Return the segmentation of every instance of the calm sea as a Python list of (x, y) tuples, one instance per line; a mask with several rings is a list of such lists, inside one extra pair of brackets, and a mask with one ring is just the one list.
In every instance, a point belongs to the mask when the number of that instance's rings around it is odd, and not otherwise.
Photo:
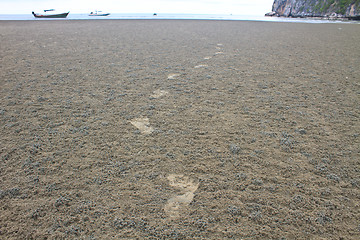
[(318, 23), (355, 23), (360, 24), (360, 21), (329, 20), (308, 19), (292, 18), (283, 18), (273, 17), (257, 16), (235, 15), (204, 14), (165, 14), (160, 13), (155, 16), (151, 13), (148, 14), (144, 13), (136, 13), (132, 14), (128, 13), (113, 13), (109, 16), (101, 17), (88, 16), (88, 14), (74, 14), (70, 13), (66, 19), (35, 19), (31, 13), (29, 14), (0, 14), (0, 20), (34, 20), (38, 21), (61, 20), (66, 20), (103, 19), (187, 19), (210, 20), (229, 20), (252, 21), (257, 21), (280, 22), (295, 22)]

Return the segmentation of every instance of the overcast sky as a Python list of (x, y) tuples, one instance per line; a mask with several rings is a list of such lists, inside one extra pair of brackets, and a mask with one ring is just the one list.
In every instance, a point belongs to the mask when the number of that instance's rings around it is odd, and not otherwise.
[(95, 10), (100, 10), (112, 13), (188, 13), (211, 14), (229, 14), (252, 15), (262, 15), (267, 12), (271, 11), (273, 0), (0, 0), (0, 14), (25, 14), (46, 9), (53, 8), (60, 11), (69, 11), (72, 13), (88, 13)]

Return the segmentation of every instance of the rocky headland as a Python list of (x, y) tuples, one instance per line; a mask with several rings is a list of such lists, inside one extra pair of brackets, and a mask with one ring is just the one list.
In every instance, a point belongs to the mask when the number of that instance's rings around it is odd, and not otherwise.
[(288, 17), (301, 18), (314, 18), (337, 19), (341, 19), (360, 20), (360, 0), (307, 0), (275, 0), (272, 7), (272, 11), (264, 15), (269, 16)]

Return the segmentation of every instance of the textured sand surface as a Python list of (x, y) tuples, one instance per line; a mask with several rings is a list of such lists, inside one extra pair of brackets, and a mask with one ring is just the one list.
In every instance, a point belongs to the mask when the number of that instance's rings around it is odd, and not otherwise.
[(0, 130), (0, 239), (293, 239), (360, 239), (360, 183), (359, 162), (360, 24), (311, 24), (231, 21), (155, 20), (66, 20), (62, 21), (0, 21)]

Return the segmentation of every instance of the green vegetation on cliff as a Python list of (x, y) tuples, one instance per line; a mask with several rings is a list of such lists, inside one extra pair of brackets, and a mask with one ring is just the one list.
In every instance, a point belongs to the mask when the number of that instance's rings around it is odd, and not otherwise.
[[(360, 3), (360, 0), (341, 0), (337, 1), (331, 0), (328, 2), (332, 2), (334, 3), (335, 1), (336, 7), (337, 5), (339, 9), (339, 13), (344, 14), (346, 13), (346, 9), (348, 8), (350, 4), (356, 4), (358, 7)], [(324, 9), (325, 11), (328, 9)]]
[(326, 0), (322, 1), (319, 1), (314, 7), (315, 12), (324, 13), (328, 12), (331, 9), (335, 10), (335, 12), (345, 15), (347, 9), (350, 5), (354, 4), (359, 7), (360, 3), (360, 0)]
[(360, 0), (294, 0), (275, 0), (273, 6), (273, 12), (279, 16), (292, 17), (322, 17), (320, 16), (329, 17), (356, 17), (360, 16)]

